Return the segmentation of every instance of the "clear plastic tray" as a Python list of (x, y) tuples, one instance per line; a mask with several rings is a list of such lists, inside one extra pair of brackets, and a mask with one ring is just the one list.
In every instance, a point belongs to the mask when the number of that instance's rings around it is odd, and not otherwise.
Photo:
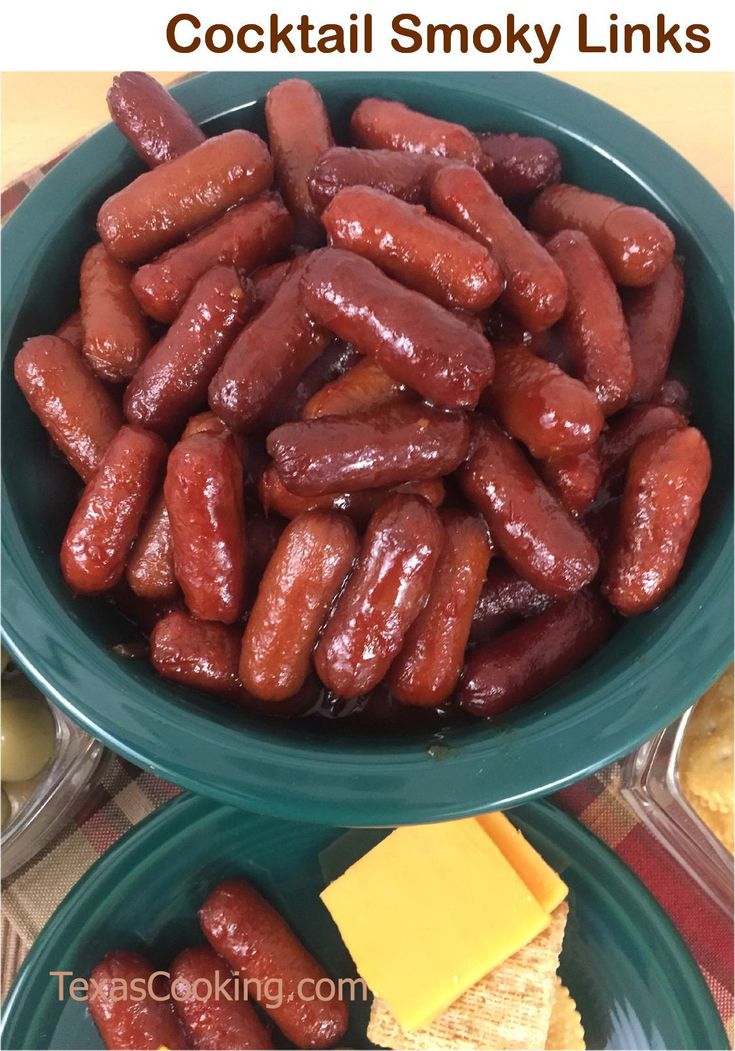
[(734, 872), (733, 857), (702, 821), (683, 793), (678, 774), (680, 750), (686, 727), (692, 712), (690, 707), (678, 721), (656, 735), (629, 756), (623, 763), (621, 778), (621, 794), (640, 819), (688, 873), (727, 915), (733, 916), (733, 886)]
[(2, 878), (8, 877), (50, 843), (69, 821), (85, 799), (93, 782), (93, 778), (104, 750), (104, 746), (81, 730), (57, 709), (50, 705), (56, 724), (56, 752), (30, 795), (11, 817), (0, 838)]

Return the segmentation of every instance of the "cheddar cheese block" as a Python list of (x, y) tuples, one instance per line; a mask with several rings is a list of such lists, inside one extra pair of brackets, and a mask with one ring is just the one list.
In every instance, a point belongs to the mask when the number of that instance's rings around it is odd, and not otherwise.
[(490, 837), (544, 909), (550, 913), (567, 897), (568, 888), (563, 881), (501, 811), (480, 815), (475, 819)]
[(336, 923), (358, 971), (374, 994), (383, 1000), (400, 1026), (407, 1031), (427, 1026), (478, 981), (528, 943), (550, 924), (549, 912), (541, 906), (512, 865), (477, 821), (471, 818), (441, 824), (403, 827), (395, 830), (323, 891), (321, 897)]

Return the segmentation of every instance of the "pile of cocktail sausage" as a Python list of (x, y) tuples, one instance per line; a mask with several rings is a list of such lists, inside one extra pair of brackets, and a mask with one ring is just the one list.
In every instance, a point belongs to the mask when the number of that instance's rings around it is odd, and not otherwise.
[(309, 82), (288, 79), (270, 90), (264, 102), (268, 141), (240, 128), (207, 138), (162, 86), (140, 72), (117, 77), (108, 96), (112, 117), (149, 169), (101, 204), (98, 237), (81, 262), (80, 309), (53, 334), (29, 338), (16, 357), (15, 375), (31, 407), (85, 485), (60, 549), (62, 574), (75, 594), (124, 596), (146, 628), (155, 670), (168, 679), (272, 712), (303, 713), (314, 684), (341, 699), (369, 698), (379, 686), (400, 704), (495, 716), (543, 690), (589, 657), (608, 637), (619, 619), (650, 611), (667, 596), (682, 568), (712, 467), (707, 442), (688, 421), (688, 391), (667, 371), (682, 312), (685, 280), (671, 230), (651, 212), (561, 181), (560, 158), (550, 141), (512, 134), (479, 134), (388, 100), (365, 98), (352, 113), (349, 145), (335, 145), (323, 100)]

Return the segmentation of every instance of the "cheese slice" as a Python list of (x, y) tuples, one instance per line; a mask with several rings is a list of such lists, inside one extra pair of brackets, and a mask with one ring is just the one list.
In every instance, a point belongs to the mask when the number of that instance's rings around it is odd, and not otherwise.
[(371, 990), (384, 1001), (399, 1024), (407, 1031), (426, 1026), (491, 970), (536, 937), (550, 922), (549, 914), (542, 908), (514, 869), (477, 821), (471, 818), (446, 823), (398, 828), (324, 890), (321, 897), (336, 923), (358, 971)]
[(563, 881), (504, 814), (500, 812), (481, 814), (475, 819), (489, 836), (529, 889), (535, 898), (547, 912), (551, 913), (568, 896), (568, 887)]

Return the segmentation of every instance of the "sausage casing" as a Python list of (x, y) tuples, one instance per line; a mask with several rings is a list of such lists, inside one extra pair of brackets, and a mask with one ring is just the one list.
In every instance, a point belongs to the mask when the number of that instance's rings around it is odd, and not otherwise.
[(296, 243), (310, 246), (323, 241), (323, 231), (319, 223), (318, 213), (309, 191), (308, 178), (314, 165), (322, 153), (333, 145), (333, 138), (327, 112), (320, 94), (309, 82), (299, 79), (286, 79), (267, 91), (265, 106), (265, 116), (278, 186), (289, 211), (296, 221)]
[(689, 428), (651, 434), (638, 444), (630, 459), (614, 537), (602, 589), (609, 601), (625, 616), (631, 616), (651, 610), (669, 593), (680, 572), (699, 516), (701, 501), (709, 481), (711, 470), (711, 458), (707, 443), (697, 428)]
[[(118, 950), (109, 953), (95, 966), (90, 975), (89, 1012), (103, 1039), (107, 1048), (122, 1051), (158, 1051), (165, 1047), (174, 1051), (188, 1047), (184, 1032), (175, 1014), (172, 1002), (167, 997), (162, 974), (159, 981), (154, 977), (156, 973), (148, 960), (138, 953), (127, 950)], [(121, 995), (121, 990), (126, 990), (126, 995)]]
[(125, 392), (124, 409), (128, 420), (169, 436), (179, 431), (189, 416), (205, 403), (209, 384), (224, 358), (232, 341), (254, 306), (251, 288), (242, 286), (236, 270), (228, 266), (216, 266), (197, 280), (185, 302), (179, 315), (162, 339), (152, 349), (136, 372)]
[(421, 402), (391, 406), (352, 417), (328, 417), (285, 424), (270, 433), (267, 440), (267, 449), (285, 486), (294, 493), (305, 496), (347, 492), (393, 486), (408, 482), (426, 480), (451, 473), (467, 455), (470, 431), (466, 414), (433, 409)]
[(614, 626), (614, 616), (608, 606), (594, 593), (583, 591), (566, 603), (556, 603), (543, 612), (472, 650), (467, 660), (458, 694), (459, 701), (466, 710), (480, 717), (497, 716), (546, 689), (586, 660), (607, 640)]
[(545, 458), (561, 453), (582, 451), (597, 441), (604, 423), (604, 418), (594, 395), (583, 383), (569, 376), (556, 365), (537, 356), (522, 345), (501, 345), (495, 345), (496, 371), (492, 387), (483, 395), (506, 431), (524, 443), (534, 457)]
[[(199, 913), (201, 927), (210, 944), (244, 980), (250, 979), (255, 992), (271, 988), (269, 982), (278, 981), (282, 993), (280, 1005), (276, 1006), (265, 994), (261, 1004), (287, 1039), (300, 1048), (325, 1048), (333, 1046), (345, 1033), (348, 1023), (347, 1004), (335, 994), (331, 999), (313, 999), (317, 982), (327, 978), (326, 972), (307, 950), (280, 914), (245, 880), (231, 880), (219, 884), (206, 899)], [(300, 996), (299, 985), (302, 981), (306, 984)]]
[(124, 382), (134, 374), (151, 346), (152, 340), (137, 302), (131, 290), (132, 273), (129, 268), (110, 255), (102, 244), (97, 244), (88, 250), (83, 260), (80, 277), (80, 307), (84, 337), (83, 342), (83, 353), (95, 373), (104, 379), (114, 382)]
[(302, 276), (301, 289), (305, 307), (315, 320), (372, 357), (392, 377), (416, 390), (427, 399), (447, 408), (474, 408), (482, 391), (492, 379), (494, 368), (492, 349), (486, 339), (450, 312), (419, 293), (405, 288), (385, 275), (370, 261), (340, 249), (327, 249), (315, 255)]
[(376, 98), (365, 98), (353, 112), (350, 124), (352, 135), (358, 146), (371, 149), (387, 149), (452, 158), (470, 165), (480, 165), (483, 155), (477, 137), (461, 125), (436, 118), (413, 110), (402, 103)]
[(324, 210), (322, 218), (331, 245), (357, 253), (370, 260), (391, 276), (447, 307), (476, 311), (487, 309), (500, 295), (504, 282), (497, 263), (486, 247), (454, 226), (427, 214), (422, 206), (409, 204), (378, 189), (357, 186), (343, 189)]
[(252, 429), (293, 386), (331, 341), (329, 333), (315, 323), (305, 310), (300, 298), (300, 278), (311, 257), (305, 256), (293, 261), (288, 273), (272, 299), (235, 340), (209, 387), (209, 402), (211, 407), (233, 430), (246, 431)]
[(143, 72), (129, 71), (115, 77), (107, 94), (107, 104), (112, 119), (141, 159), (151, 168), (177, 157), (201, 144), (206, 139), (203, 131), (165, 88), (152, 77)]
[(444, 536), (426, 604), (408, 631), (402, 649), (392, 665), (388, 677), (388, 684), (392, 694), (404, 703), (422, 706), (438, 706), (451, 695), (461, 672), (475, 608), (484, 582), (492, 551), (485, 523), (479, 516), (455, 509), (441, 512)]
[(240, 128), (209, 139), (179, 157), (143, 174), (107, 200), (99, 211), (97, 225), (101, 239), (111, 254), (121, 261), (139, 263), (149, 260), (212, 220), (243, 198), (254, 196), (271, 186), (273, 171), (272, 161), (265, 144), (257, 135)]
[(595, 394), (605, 415), (609, 416), (624, 408), (630, 397), (634, 380), (630, 343), (619, 295), (601, 258), (586, 235), (578, 231), (562, 231), (547, 243), (547, 249), (564, 272), (568, 287), (568, 302), (563, 321), (564, 331), (572, 357), (575, 373)]
[(339, 599), (316, 650), (315, 663), (318, 675), (327, 688), (344, 697), (355, 697), (369, 692), (383, 679), (393, 660), (399, 653), (407, 632), (420, 612), (428, 596), (431, 580), (442, 543), (442, 526), (437, 512), (422, 498), (406, 495), (396, 495), (377, 509), (368, 524), (358, 563)]
[(321, 629), (334, 600), (352, 566), (358, 546), (354, 528), (348, 518), (335, 512), (314, 509), (301, 514), (287, 526), (265, 571), (245, 629), (240, 660), (240, 679), (251, 694), (266, 701), (277, 702), (293, 696), (304, 684), (310, 667), (311, 657)]
[(95, 594), (112, 588), (122, 577), (129, 552), (150, 499), (160, 478), (167, 451), (164, 441), (154, 433), (123, 425), (110, 443), (97, 469), (88, 482), (70, 521), (61, 549), (61, 568), (65, 579), (73, 590), (86, 594)]
[(198, 279), (211, 268), (221, 265), (233, 267), (244, 275), (286, 253), (291, 236), (292, 222), (285, 208), (275, 198), (264, 196), (237, 206), (193, 236), (138, 269), (131, 283), (132, 290), (145, 313), (164, 324), (173, 322)]
[(564, 598), (580, 590), (594, 578), (600, 563), (597, 552), (581, 526), (572, 519), (543, 483), (517, 445), (489, 420), (481, 420), (476, 426), (473, 450), (459, 473), (460, 483), (467, 497), (485, 516), (493, 541), (513, 568), (541, 591)]
[(232, 623), (242, 614), (244, 602), (246, 546), (242, 463), (231, 435), (201, 432), (183, 438), (170, 453), (164, 486), (164, 493), (169, 515), (173, 542), (175, 572), (189, 610), (200, 619)]
[(668, 227), (647, 209), (624, 205), (612, 198), (568, 184), (560, 183), (547, 188), (536, 198), (529, 212), (530, 227), (548, 238), (564, 230), (577, 230), (587, 235), (605, 262), (615, 283), (621, 285), (640, 286), (651, 284), (673, 258), (674, 238)]
[(455, 225), (489, 248), (498, 263), (505, 280), (505, 287), (499, 302), (519, 319), (527, 331), (536, 332), (551, 327), (561, 318), (566, 304), (567, 292), (564, 275), (548, 253), (507, 207), (478, 171), (458, 166), (444, 168), (436, 172), (431, 185), (431, 204), (434, 212)]
[(37, 336), (26, 341), (14, 360), (14, 376), (32, 410), (70, 464), (86, 482), (93, 474), (123, 421), (120, 410), (107, 390), (93, 373), (77, 350), (58, 336)]

